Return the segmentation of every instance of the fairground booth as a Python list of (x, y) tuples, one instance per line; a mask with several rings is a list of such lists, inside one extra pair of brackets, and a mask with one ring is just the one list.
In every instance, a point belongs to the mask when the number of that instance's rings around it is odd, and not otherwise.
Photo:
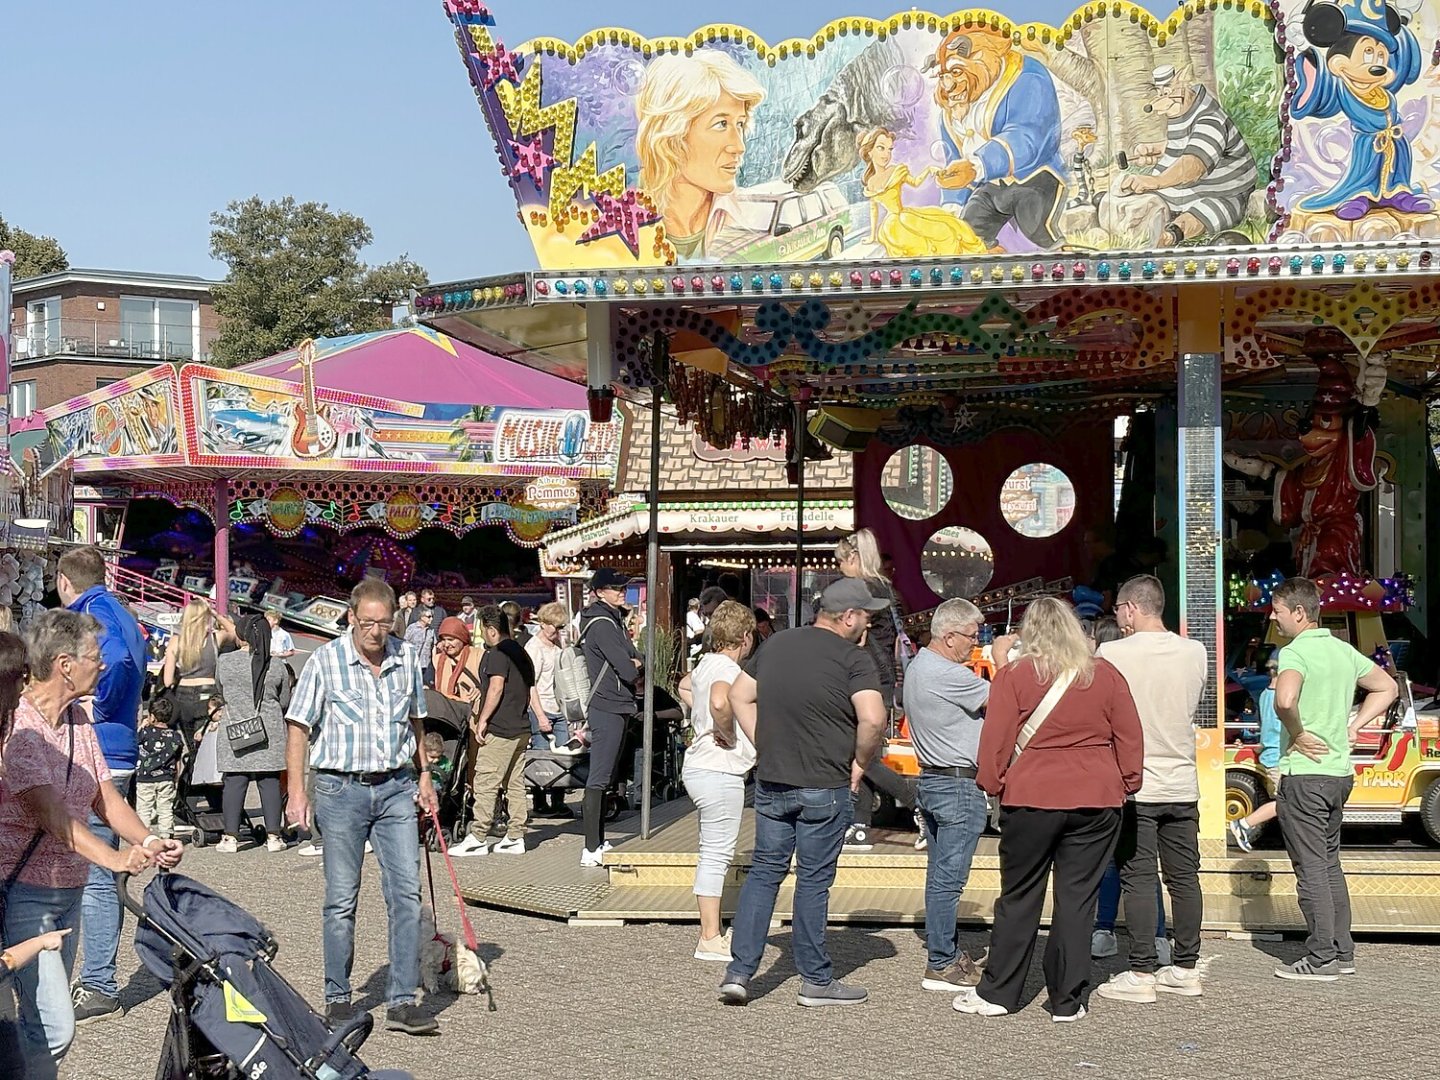
[[(465, 595), (482, 604), (510, 599), (531, 607), (551, 597), (534, 552), (548, 533), (603, 505), (615, 474), (622, 422), (591, 423), (581, 389), (423, 329), (400, 328), (357, 337), (321, 340), (239, 370), (162, 365), (38, 414), (53, 453), (69, 459), (90, 500), (86, 520), (103, 525), (123, 513), (124, 566), (135, 574), (245, 604), (278, 607), (298, 625), (334, 633), (343, 625), (348, 589), (366, 575), (380, 576), (400, 588), (433, 588), (441, 605), (454, 612)], [(434, 401), (413, 403), (409, 391)]]
[[(1352, 820), (1375, 825), (1361, 839), (1386, 851), (1349, 858), (1358, 927), (1439, 926), (1435, 851), (1392, 844), (1440, 838), (1440, 745), (1423, 687), (1435, 685), (1428, 517), (1434, 513), (1440, 226), (1440, 4), (1199, 1), (1159, 16), (1121, 0), (1086, 4), (1058, 27), (1019, 22), (1024, 9), (830, 20), (810, 38), (770, 43), (746, 28), (715, 23), (678, 38), (647, 39), (617, 28), (507, 47), (483, 3), (449, 0), (444, 9), (541, 270), (435, 287), (417, 300), (421, 321), (456, 338), (586, 385), (597, 416), (615, 393), (656, 409), (662, 399), (712, 445), (809, 433), (853, 457), (855, 523), (878, 533), (909, 611), (924, 612), (949, 595), (982, 596), (998, 623), (1020, 617), (1026, 597), (1091, 585), (1104, 597), (1130, 574), (1153, 569), (1168, 585), (1167, 622), (1210, 649), (1214, 676), (1197, 720), (1208, 923), (1233, 930), (1302, 926), (1291, 874), (1277, 843), (1247, 856), (1225, 851), (1225, 818), (1269, 797), (1254, 762), (1252, 693), (1278, 640), (1267, 624), (1270, 587), (1296, 572), (1321, 580), (1329, 623), (1360, 648), (1407, 673), (1415, 693), (1357, 748)], [(917, 916), (924, 856), (883, 847), (842, 859), (837, 917)], [(675, 853), (695, 850), (684, 820), (606, 856), (631, 886), (674, 889), (674, 911), (690, 909)], [(981, 919), (998, 881), (991, 847), (983, 847), (964, 902)]]

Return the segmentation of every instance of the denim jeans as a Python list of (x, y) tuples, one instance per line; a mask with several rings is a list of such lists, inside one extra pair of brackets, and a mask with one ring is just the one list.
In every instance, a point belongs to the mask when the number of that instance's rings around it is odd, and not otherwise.
[(325, 1002), (349, 1002), (351, 995), (350, 977), (354, 955), (355, 916), (366, 840), (370, 840), (380, 865), (382, 891), (387, 908), (389, 961), (386, 1000), (389, 1007), (414, 1001), (419, 980), (419, 940), (420, 898), (418, 828), (415, 801), (417, 783), (413, 772), (407, 770), (375, 785), (362, 784), (346, 774), (316, 773), (313, 780), (315, 818), (324, 837), (325, 900), (323, 905)]
[[(80, 981), (87, 988), (112, 997), (118, 996), (117, 959), (124, 912), (117, 892), (114, 872), (92, 865), (89, 880), (85, 887), (80, 931), (83, 947)], [(89, 819), (89, 827), (96, 836), (114, 848), (118, 848), (118, 839), (112, 829), (93, 812)], [(134, 772), (112, 772), (112, 783), (123, 797), (128, 797)]]
[[(31, 1077), (55, 1076), (54, 1064), (66, 1054), (75, 1034), (74, 1009), (69, 986), (78, 944), (76, 933), (70, 934), (58, 952), (43, 952), (35, 961), (16, 972), (13, 979), (18, 1000), (22, 1049), (31, 1065)], [(32, 885), (18, 881), (11, 885), (6, 896), (3, 938), (7, 944), (18, 943), (47, 932), (79, 925), (85, 888), (55, 888)]]
[[(550, 751), (550, 744), (546, 736), (541, 731), (537, 715), (533, 709), (529, 711), (531, 735), (529, 749)], [(552, 734), (556, 746), (564, 747), (569, 741), (569, 733), (568, 722), (561, 716), (557, 714), (546, 714), (552, 725)]]
[(927, 842), (927, 867), (925, 893), (926, 935), (929, 969), (942, 972), (956, 962), (958, 954), (957, 912), (959, 899), (967, 882), (976, 846), (986, 824), (988, 809), (986, 797), (973, 779), (922, 772), (917, 783), (917, 800)]
[(833, 981), (832, 964), (824, 946), (829, 894), (845, 834), (851, 822), (851, 795), (848, 785), (834, 788), (801, 788), (761, 781), (755, 782), (755, 843), (751, 868), (745, 880), (732, 926), (732, 958), (727, 975), (748, 983), (760, 966), (777, 895), (794, 855), (796, 882), (793, 903), (792, 929), (795, 964), (805, 982), (822, 987)]
[[(1112, 860), (1101, 883), (1095, 926), (1096, 930), (1114, 931), (1119, 910), (1121, 891), (1121, 881), (1118, 865)], [(1157, 921), (1155, 937), (1165, 938), (1167, 929), (1164, 903), (1163, 887), (1157, 878), (1156, 888), (1157, 904)]]
[(698, 897), (722, 897), (724, 883), (733, 859), (743, 815), (745, 776), (687, 765), (683, 768), (682, 779), (686, 792), (697, 808), (699, 820), (698, 857), (693, 891)]

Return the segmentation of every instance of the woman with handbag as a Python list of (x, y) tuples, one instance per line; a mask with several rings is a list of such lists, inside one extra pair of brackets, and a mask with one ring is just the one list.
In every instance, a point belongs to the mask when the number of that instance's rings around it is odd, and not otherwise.
[[(8, 724), (3, 753), (4, 782), (0, 803), (0, 937), (16, 945), (77, 926), (91, 862), (116, 872), (135, 872), (156, 861), (168, 867), (178, 864), (183, 849), (179, 842), (151, 836), (113, 784), (95, 732), (78, 700), (93, 694), (103, 668), (99, 643), (100, 625), (92, 616), (58, 609), (36, 616), (26, 634), (24, 665), (13, 635), (0, 635), (0, 722)], [(53, 1077), (74, 1036), (75, 1018), (69, 983), (78, 944), (73, 934), (63, 938), (57, 951), (42, 950), (34, 962), (22, 965), (23, 952), (5, 960), (18, 997), (21, 1044), (30, 1077)], [(92, 811), (131, 846), (121, 853), (100, 840), (86, 824)], [(29, 680), (18, 699), (14, 692), (28, 667)]]
[(986, 1017), (1017, 1012), (1036, 942), (1042, 907), (1053, 868), (1055, 886), (1052, 920), (1043, 963), (1052, 1019), (1059, 1022), (1082, 1019), (1091, 963), (1090, 941), (1101, 880), (1115, 850), (1125, 798), (1142, 786), (1143, 736), (1135, 704), (1123, 676), (1106, 661), (1094, 657), (1075, 611), (1064, 601), (1047, 596), (1030, 603), (1020, 626), (1020, 657), (996, 673), (980, 741), (977, 784), (999, 800), (1001, 895), (997, 901), (987, 964), (979, 985), (955, 998), (956, 1010)]
[(225, 831), (215, 850), (221, 854), (238, 851), (238, 834), (248, 788), (253, 781), (259, 789), (267, 839), (267, 851), (283, 852), (281, 774), (284, 770), (286, 737), (284, 713), (289, 702), (290, 686), (284, 663), (271, 661), (269, 624), (262, 615), (247, 615), (236, 626), (239, 640), (236, 649), (221, 653), (217, 662), (218, 683), (226, 704), (216, 745), (218, 769), (223, 775), (222, 811)]

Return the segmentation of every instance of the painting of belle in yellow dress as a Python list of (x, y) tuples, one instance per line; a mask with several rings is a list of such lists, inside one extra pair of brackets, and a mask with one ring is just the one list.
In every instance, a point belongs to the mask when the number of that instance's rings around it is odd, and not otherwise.
[(876, 128), (862, 134), (858, 140), (859, 157), (867, 166), (862, 178), (864, 194), (871, 202), (871, 242), (882, 245), (887, 255), (896, 258), (979, 254), (985, 251), (984, 243), (967, 223), (943, 209), (932, 207), (906, 207), (902, 200), (902, 187), (918, 187), (940, 170), (932, 166), (913, 176), (906, 164), (893, 164), (895, 135), (885, 128)]

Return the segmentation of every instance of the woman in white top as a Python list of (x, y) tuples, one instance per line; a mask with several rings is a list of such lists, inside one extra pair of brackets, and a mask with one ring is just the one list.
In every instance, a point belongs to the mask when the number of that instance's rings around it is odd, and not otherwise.
[(743, 809), (745, 776), (756, 763), (755, 747), (733, 721), (728, 696), (731, 684), (741, 671), (739, 660), (750, 653), (756, 622), (750, 609), (734, 601), (725, 601), (715, 610), (709, 622), (710, 650), (680, 685), (679, 694), (691, 710), (692, 741), (686, 753), (682, 781), (699, 814), (699, 855), (694, 886), (701, 922), (700, 940), (694, 958), (728, 962), (731, 958), (729, 939), (721, 933), (721, 898), (723, 886), (737, 843)]

